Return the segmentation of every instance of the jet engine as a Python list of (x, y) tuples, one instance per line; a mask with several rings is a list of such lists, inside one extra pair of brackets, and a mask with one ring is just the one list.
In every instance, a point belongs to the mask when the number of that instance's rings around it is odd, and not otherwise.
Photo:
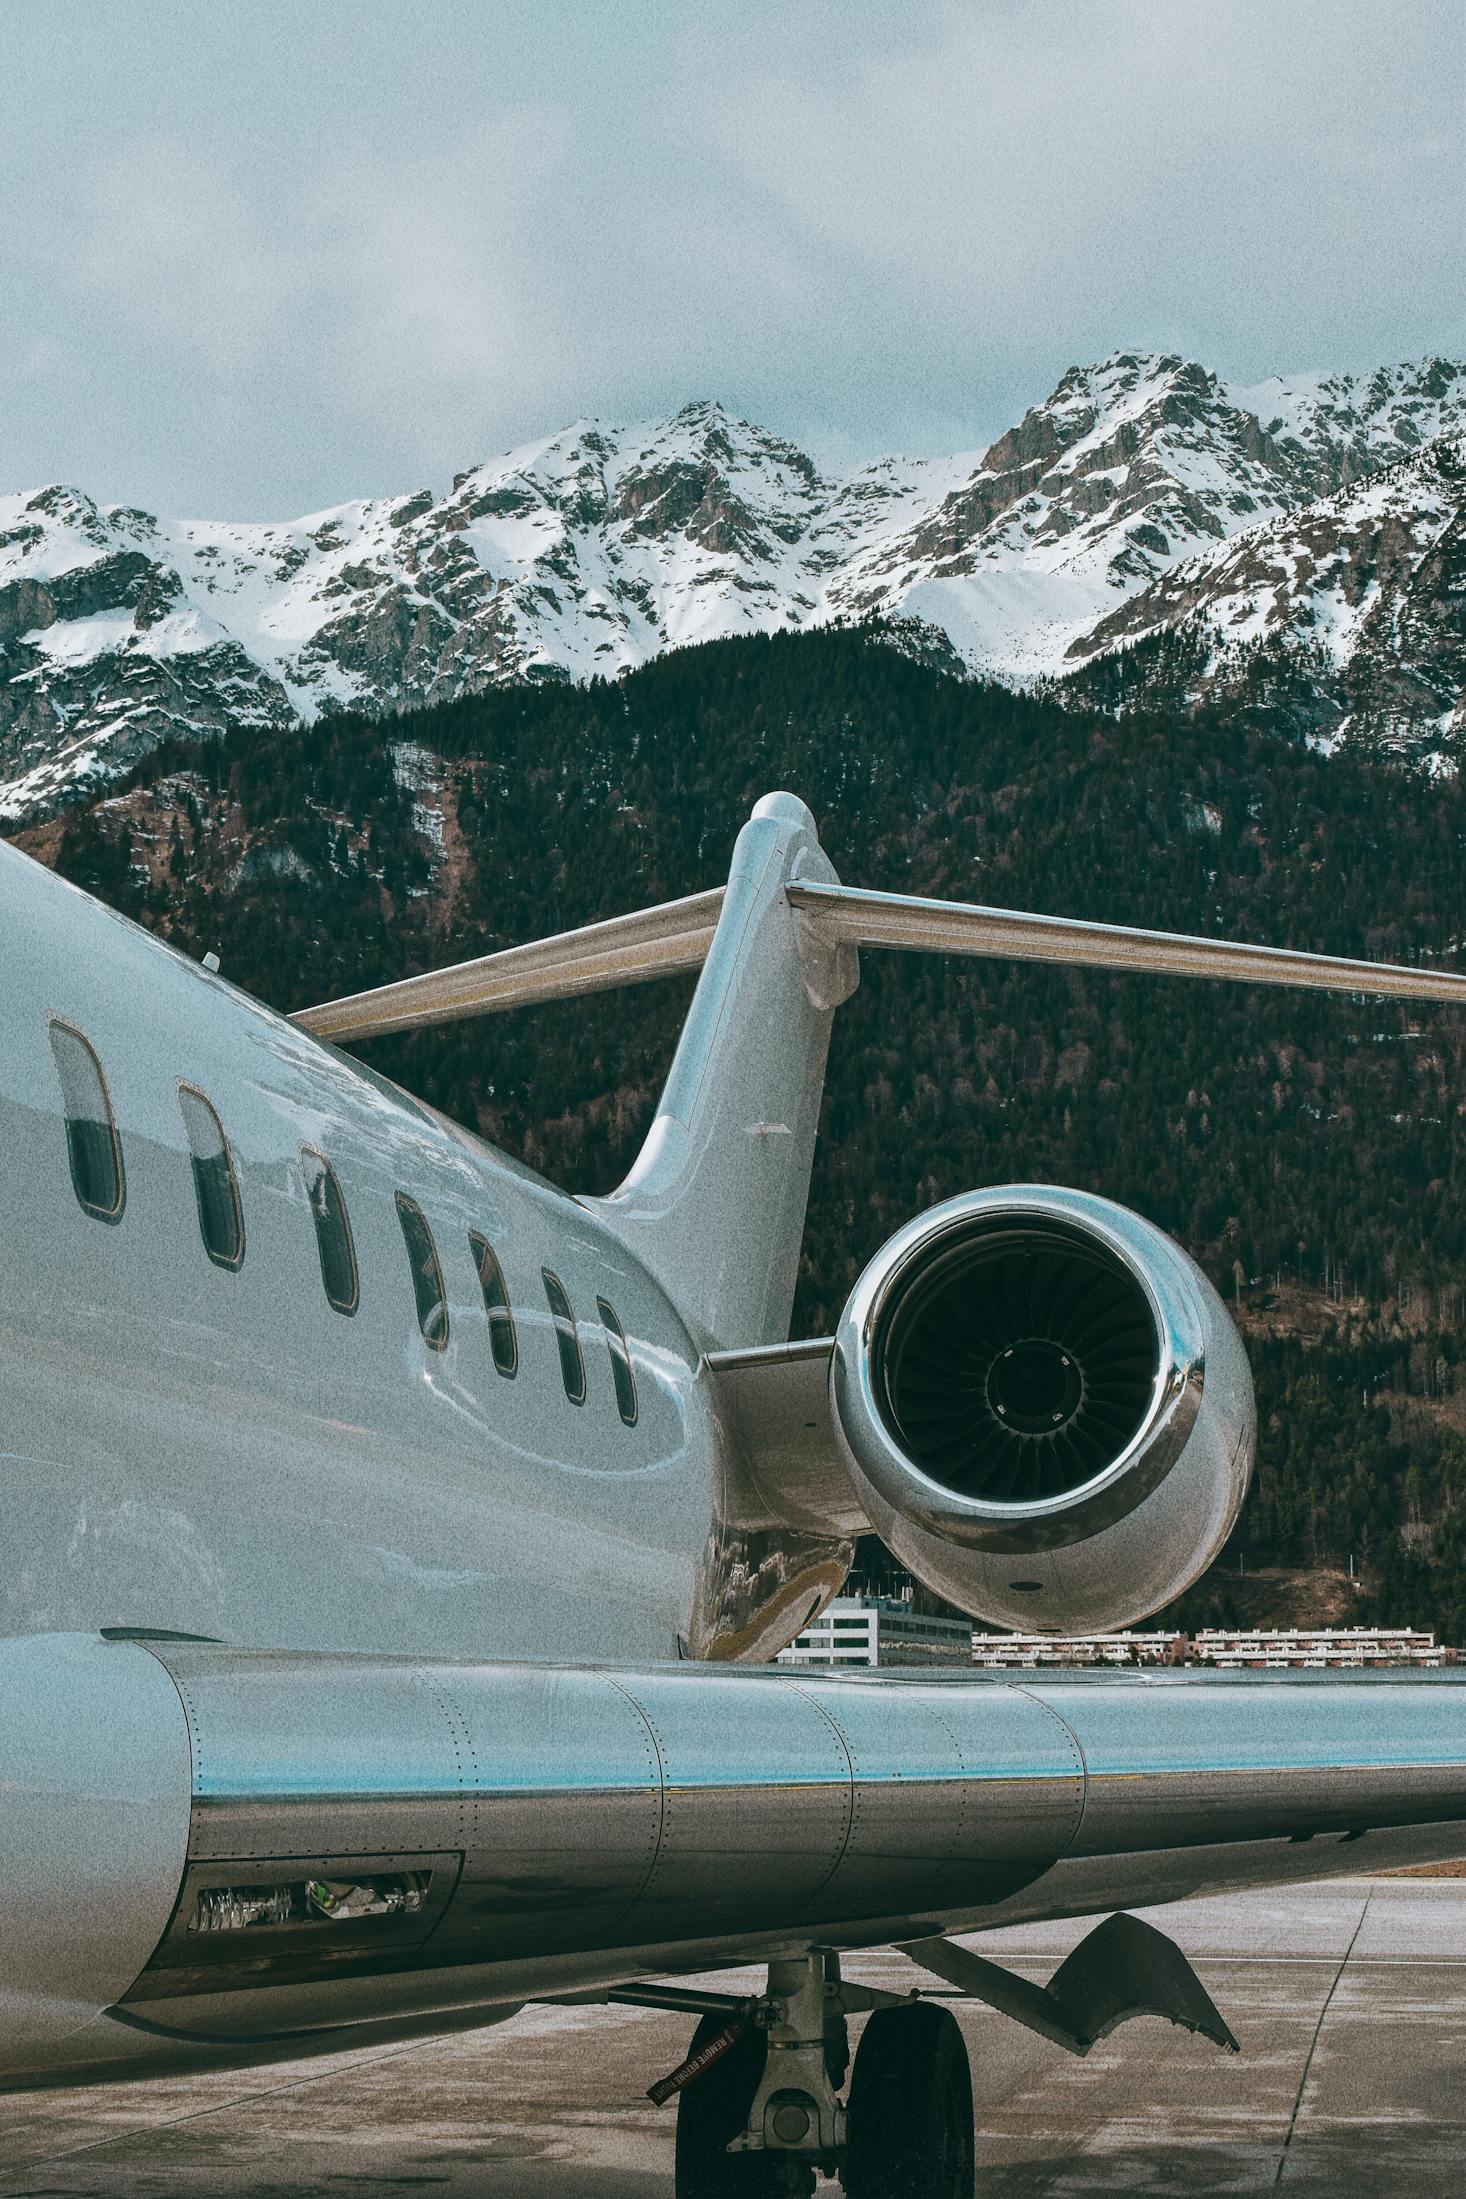
[(1099, 1197), (1038, 1184), (966, 1193), (923, 1214), (880, 1249), (857, 1283), (839, 1324), (831, 1370), (833, 1419), (852, 1479), (875, 1529), (916, 1578), (969, 1614), (1015, 1630), (1065, 1633), (1122, 1627), (1154, 1611), (1194, 1581), (1226, 1541), (1244, 1498), (1256, 1445), (1255, 1405), (1248, 1362), (1234, 1325), (1212, 1285), (1180, 1247), (1135, 1213)]

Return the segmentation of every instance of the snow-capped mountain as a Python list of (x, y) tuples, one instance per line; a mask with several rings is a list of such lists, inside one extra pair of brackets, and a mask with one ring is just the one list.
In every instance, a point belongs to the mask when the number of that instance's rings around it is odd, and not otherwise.
[(1261, 699), (1271, 712), (1330, 745), (1349, 733), (1420, 758), (1437, 757), (1466, 735), (1466, 438), (1443, 436), (1415, 454), (1240, 536), (1205, 556), (1184, 561), (1112, 610), (1069, 649), (1070, 664), (1098, 660), (1094, 679), (1161, 701)]
[(1466, 365), (1434, 360), (1358, 377), (1310, 377), (1237, 390), (1180, 357), (1124, 354), (1070, 373), (985, 453), (933, 460), (881, 459), (835, 482), (794, 446), (705, 402), (641, 427), (584, 422), (457, 476), (450, 493), (369, 499), (278, 525), (168, 520), (59, 487), (0, 498), (0, 816), (38, 810), (81, 781), (125, 767), (174, 731), (438, 702), (512, 678), (579, 678), (619, 672), (676, 645), (876, 613), (919, 619), (960, 663), (1015, 681), (1062, 672), (1093, 652), (1189, 616), (1241, 534), (1283, 546), (1321, 496), (1347, 505), (1357, 483), (1404, 480), (1436, 437), (1466, 431)]

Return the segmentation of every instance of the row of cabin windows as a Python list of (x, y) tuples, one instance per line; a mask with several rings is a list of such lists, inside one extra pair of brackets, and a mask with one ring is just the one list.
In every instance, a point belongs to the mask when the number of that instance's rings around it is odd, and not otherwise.
[[(101, 1063), (87, 1039), (73, 1026), (53, 1018), (48, 1029), (62, 1093), (71, 1178), (78, 1201), (88, 1214), (109, 1225), (121, 1221), (126, 1200), (123, 1153)], [(199, 1225), (205, 1251), (216, 1265), (237, 1272), (246, 1247), (243, 1212), (232, 1155), (218, 1114), (203, 1091), (181, 1082), (178, 1097), (189, 1148)], [(314, 1227), (324, 1293), (332, 1309), (353, 1316), (360, 1303), (359, 1273), (345, 1200), (335, 1171), (319, 1149), (302, 1145), (300, 1157)], [(420, 1331), (430, 1348), (442, 1352), (449, 1341), (449, 1313), (440, 1260), (428, 1221), (416, 1201), (400, 1191), (394, 1199), (408, 1261)], [(486, 1238), (472, 1230), (468, 1235), (488, 1326), (492, 1360), (498, 1376), (512, 1380), (518, 1372), (519, 1356), (514, 1315), (500, 1263)], [(575, 1315), (561, 1280), (546, 1267), (541, 1276), (555, 1334), (564, 1393), (577, 1406), (586, 1402), (586, 1371)], [(605, 1334), (618, 1412), (629, 1427), (639, 1414), (634, 1373), (623, 1329), (611, 1303), (598, 1295), (596, 1308)]]

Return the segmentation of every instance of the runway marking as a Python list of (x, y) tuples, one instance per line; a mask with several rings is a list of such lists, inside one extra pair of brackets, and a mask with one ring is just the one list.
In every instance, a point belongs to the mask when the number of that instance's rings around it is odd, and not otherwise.
[[(1213, 1968), (1232, 1966), (1262, 1967), (1321, 1967), (1333, 1960), (1332, 1955), (1264, 1956), (1251, 1957), (1242, 1955), (1220, 1956), (1197, 1953), (1193, 1960), (1198, 1964)], [(1398, 1956), (1359, 1957), (1353, 1966), (1358, 1969), (1388, 1969), (1405, 1968), (1413, 1972), (1426, 1969), (1466, 1969), (1466, 1958), (1403, 1954)]]
[(1373, 1890), (1366, 1895), (1356, 1927), (1337, 1969), (1320, 2011), (1309, 2046), (1274, 2178), (1275, 2187), (1281, 2184), (1288, 2154), (1295, 2132), (1308, 2078), (1327, 2014), (1365, 1922), (1373, 1896)]
[(308, 2076), (234, 2095), (227, 2099), (184, 2114), (166, 2116), (160, 2121), (136, 2124), (131, 2128), (55, 2152), (32, 2157), (25, 2165), (27, 2169), (151, 2137), (212, 2116), (251, 2107), (257, 2102), (298, 2090), (331, 2074), (342, 2075), (426, 2050), (430, 2046), (442, 2045), (441, 2039), (431, 2038), (399, 2046), (388, 2047), (373, 2055), (363, 2049), (361, 2058), (334, 2072), (316, 2065)]
[[(1328, 1950), (1314, 1955), (1275, 1955), (1215, 1954), (1195, 1950), (1188, 1958), (1196, 1967), (1211, 1970), (1267, 1968), (1326, 1968), (1338, 1958)], [(1466, 1958), (1404, 1954), (1395, 1956), (1359, 1957), (1352, 1965), (1357, 1969), (1409, 1970), (1466, 1969)], [(1007, 1957), (1004, 1966), (1020, 1973), (1032, 1972), (1040, 1980), (1053, 1963), (1063, 1959), (1060, 1950), (1051, 1957)], [(964, 1995), (922, 1988), (922, 1997), (964, 1999)]]

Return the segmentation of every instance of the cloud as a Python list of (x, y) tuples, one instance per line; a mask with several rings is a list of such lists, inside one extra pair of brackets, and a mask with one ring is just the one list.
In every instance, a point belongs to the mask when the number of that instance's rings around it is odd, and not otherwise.
[(1466, 347), (1460, 106), (1466, 83), (1466, 18), (1455, 0), (919, 0), (899, 13), (856, 0), (698, 10), (646, 0), (595, 11), (553, 0), (408, 0), (367, 12), (342, 0), (261, 0), (226, 17), (183, 0), (77, 0), (70, 8), (0, 14), (0, 163), (9, 213), (0, 237), (0, 370), (12, 395), (0, 431), (0, 482), (64, 477), (161, 508), (277, 514), (432, 479), (587, 411), (634, 418), (710, 393), (833, 456), (982, 443), (1070, 364), (1128, 343), (1182, 349), (1243, 377)]

